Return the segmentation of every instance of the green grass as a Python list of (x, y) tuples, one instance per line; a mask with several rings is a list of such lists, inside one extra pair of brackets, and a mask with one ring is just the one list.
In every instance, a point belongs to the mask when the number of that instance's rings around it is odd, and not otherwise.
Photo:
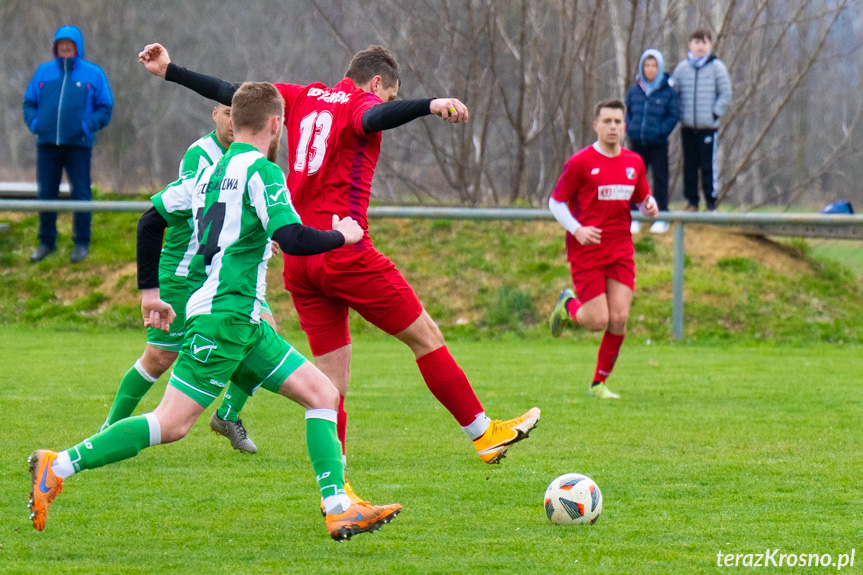
[(812, 257), (823, 260), (830, 260), (838, 262), (858, 276), (863, 276), (863, 245), (860, 241), (851, 240), (810, 239), (808, 243), (810, 247), (809, 252)]
[[(365, 334), (355, 339), (352, 389), (349, 400), (349, 475), (359, 493), (378, 502), (402, 502), (406, 511), (383, 531), (340, 544), (328, 540), (319, 512), (316, 489), (304, 445), (302, 410), (288, 401), (262, 392), (249, 402), (243, 416), (260, 453), (244, 457), (208, 431), (205, 414), (183, 442), (147, 450), (132, 460), (70, 478), (51, 511), (46, 532), (37, 533), (30, 527), (25, 506), (29, 477), (23, 460), (34, 448), (66, 448), (99, 428), (121, 375), (142, 351), (143, 333), (130, 331), (63, 330), (0, 325), (0, 379), (4, 429), (0, 465), (0, 570), (4, 573), (639, 573), (717, 573), (716, 552), (757, 553), (773, 547), (788, 553), (848, 553), (863, 540), (863, 498), (859, 489), (863, 455), (863, 399), (859, 384), (863, 361), (860, 346), (799, 346), (650, 345), (627, 341), (609, 386), (624, 397), (619, 403), (587, 399), (585, 386), (594, 368), (597, 339), (456, 341), (450, 345), (492, 417), (510, 417), (536, 404), (544, 410), (540, 426), (499, 466), (482, 465), (452, 419), (425, 389), (408, 350), (394, 339)], [(547, 522), (541, 502), (545, 487), (555, 476), (568, 472), (584, 472), (597, 481), (604, 495), (604, 514), (595, 526), (558, 527)], [(162, 382), (141, 407), (150, 410), (160, 397)], [(303, 337), (292, 331), (288, 338), (305, 350)], [(758, 573), (789, 572), (795, 569), (758, 569)]]

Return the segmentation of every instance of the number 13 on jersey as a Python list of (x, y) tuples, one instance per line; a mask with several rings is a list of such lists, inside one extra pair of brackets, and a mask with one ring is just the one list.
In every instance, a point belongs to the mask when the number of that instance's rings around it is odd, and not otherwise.
[(320, 168), (324, 159), (327, 141), (331, 129), (333, 118), (329, 111), (324, 110), (320, 112), (314, 111), (304, 117), (300, 123), (300, 135), (295, 162), (293, 166), (294, 171), (300, 172), (307, 171), (308, 175), (315, 174)]

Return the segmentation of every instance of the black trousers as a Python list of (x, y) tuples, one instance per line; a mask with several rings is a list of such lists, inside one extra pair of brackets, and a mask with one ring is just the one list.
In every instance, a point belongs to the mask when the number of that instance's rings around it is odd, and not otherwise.
[(668, 144), (642, 144), (639, 140), (630, 139), (630, 150), (640, 155), (645, 165), (645, 169), (651, 171), (653, 183), (652, 192), (658, 205), (660, 211), (668, 211), (668, 189), (669, 177)]
[(684, 196), (690, 206), (697, 207), (699, 203), (698, 186), (698, 172), (701, 171), (701, 180), (702, 190), (707, 208), (711, 210), (715, 208), (716, 194), (716, 145), (717, 129), (698, 129), (681, 127), (681, 138), (683, 158), (683, 172)]

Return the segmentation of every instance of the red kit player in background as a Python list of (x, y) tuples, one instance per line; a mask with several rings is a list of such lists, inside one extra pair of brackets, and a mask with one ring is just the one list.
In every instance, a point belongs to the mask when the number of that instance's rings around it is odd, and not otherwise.
[(657, 218), (658, 207), (649, 190), (643, 162), (638, 154), (622, 148), (620, 143), (625, 131), (625, 104), (619, 100), (605, 100), (596, 105), (593, 128), (598, 138), (595, 143), (577, 152), (567, 161), (548, 204), (557, 221), (567, 230), (566, 245), (575, 292), (570, 287), (563, 291), (549, 320), (552, 336), (559, 336), (567, 319), (593, 331), (605, 331), (598, 353), (598, 362), (588, 395), (607, 399), (620, 397), (608, 389), (605, 383), (613, 368), (626, 333), (626, 326), (635, 286), (634, 248), (630, 231), (631, 218), (630, 199), (637, 204), (640, 212), (647, 217)]
[[(381, 132), (433, 113), (452, 124), (468, 121), (468, 109), (456, 98), (395, 101), (400, 85), (400, 67), (392, 55), (381, 46), (373, 46), (354, 55), (344, 78), (331, 88), (319, 82), (308, 85), (274, 83), (285, 100), (285, 119), (290, 170), (286, 179), (296, 208), (305, 225), (324, 230), (330, 229), (333, 215), (353, 217), (365, 231), (364, 239), (355, 245), (334, 250), (330, 257), (285, 255), (285, 284), (291, 295), (317, 367), (331, 379), (342, 395), (337, 428), (344, 447), (346, 416), (343, 405), (350, 377), (351, 342), (348, 323), (348, 309), (354, 309), (368, 321), (408, 345), (414, 353), (419, 370), (430, 391), (461, 425), (484, 463), (498, 463), (511, 445), (527, 437), (541, 416), (535, 407), (520, 417), (506, 421), (488, 419), (465, 374), (452, 357), (437, 326), (394, 264), (374, 248), (368, 230), (367, 212), (373, 175), (380, 152)], [(236, 87), (219, 79), (199, 74), (172, 64), (166, 50), (160, 44), (150, 44), (140, 53), (139, 59), (151, 73), (187, 87), (208, 98), (222, 102), (230, 100)]]

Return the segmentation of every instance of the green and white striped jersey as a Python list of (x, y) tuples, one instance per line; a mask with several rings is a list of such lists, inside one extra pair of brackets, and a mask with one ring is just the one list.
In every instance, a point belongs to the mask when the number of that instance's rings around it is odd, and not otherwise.
[[(193, 223), (191, 218), (186, 226), (174, 226), (168, 230), (161, 255), (159, 271), (160, 283), (167, 283), (173, 280), (180, 280), (184, 282), (188, 274), (188, 267), (192, 257), (197, 249), (197, 244), (192, 235)], [(194, 142), (187, 150), (179, 166), (179, 179), (192, 178), (203, 169), (212, 165), (220, 159), (225, 152), (213, 131)]]
[(217, 163), (200, 172), (193, 178), (179, 180), (152, 198), (154, 205), (171, 226), (182, 226), (193, 213), (195, 234), (199, 247), (190, 262), (188, 280), (192, 294), (185, 309), (187, 318), (202, 314), (223, 314), (254, 323), (260, 322), (260, 306), (265, 296), (267, 261), (271, 254), (268, 237), (279, 227), (302, 222), (294, 209), (284, 175), (277, 165), (269, 161), (254, 147), (248, 144), (234, 143)]

